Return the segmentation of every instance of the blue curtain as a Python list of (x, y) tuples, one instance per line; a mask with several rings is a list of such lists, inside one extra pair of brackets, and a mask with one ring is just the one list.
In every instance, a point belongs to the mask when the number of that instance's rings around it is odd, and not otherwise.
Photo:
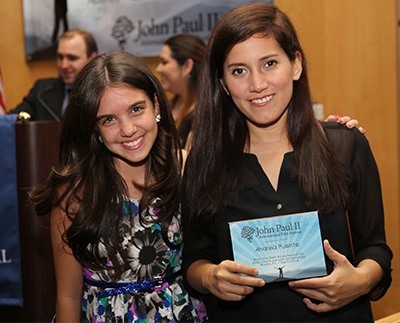
[(0, 287), (0, 305), (6, 305), (23, 306), (22, 292), (21, 271), (20, 243), (19, 228), (18, 198), (17, 185), (16, 157), (15, 128), (17, 115), (0, 115)]

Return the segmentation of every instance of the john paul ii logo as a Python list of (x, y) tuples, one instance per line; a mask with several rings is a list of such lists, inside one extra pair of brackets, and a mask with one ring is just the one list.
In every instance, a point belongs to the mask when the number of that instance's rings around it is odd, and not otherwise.
[(246, 226), (245, 225), (242, 229), (241, 233), (241, 237), (245, 239), (246, 240), (251, 243), (252, 241), (253, 235), (255, 231), (252, 227)]
[(112, 29), (112, 37), (114, 38), (118, 41), (120, 49), (124, 51), (125, 44), (131, 33), (135, 28), (135, 27), (132, 22), (128, 17), (124, 16), (120, 16), (115, 22)]

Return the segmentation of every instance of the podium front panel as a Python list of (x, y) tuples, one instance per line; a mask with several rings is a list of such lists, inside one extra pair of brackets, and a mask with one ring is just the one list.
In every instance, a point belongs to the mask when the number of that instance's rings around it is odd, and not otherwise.
[(29, 189), (40, 183), (48, 176), (51, 169), (57, 163), (59, 139), (61, 124), (56, 122), (39, 122), (16, 123), (16, 140), (17, 162), (19, 218), (20, 234), (21, 260), (23, 299), (23, 307), (5, 306), (0, 306), (0, 322), (50, 322), (55, 313), (56, 295), (56, 287), (49, 226), (49, 215), (40, 217), (35, 214), (34, 205), (29, 202), (28, 195)]

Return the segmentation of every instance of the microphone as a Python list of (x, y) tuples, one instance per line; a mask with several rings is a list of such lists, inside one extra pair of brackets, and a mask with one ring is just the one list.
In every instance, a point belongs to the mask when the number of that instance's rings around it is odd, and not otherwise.
[(46, 87), (38, 92), (37, 97), (38, 101), (43, 105), (46, 110), (57, 122), (61, 122), (61, 120), (55, 113), (44, 101), (41, 96), (44, 93), (54, 88), (52, 85), (50, 85)]
[(21, 111), (18, 115), (17, 119), (20, 121), (25, 122), (30, 121), (31, 117), (31, 116), (28, 112), (24, 111)]

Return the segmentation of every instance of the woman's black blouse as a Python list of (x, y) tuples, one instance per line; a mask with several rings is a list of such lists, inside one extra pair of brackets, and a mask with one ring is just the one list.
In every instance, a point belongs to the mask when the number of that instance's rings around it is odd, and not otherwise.
[(180, 138), (182, 147), (184, 148), (186, 144), (188, 136), (191, 130), (192, 126), (193, 117), (194, 116), (190, 115), (182, 122), (178, 129), (178, 134)]
[[(349, 238), (345, 212), (341, 211), (333, 215), (319, 214), (322, 238), (328, 239), (333, 248), (345, 255), (355, 265), (365, 259), (372, 259), (379, 263), (385, 272), (384, 277), (378, 286), (370, 293), (337, 310), (321, 314), (308, 310), (302, 301), (303, 296), (290, 289), (287, 282), (268, 283), (240, 302), (217, 301), (217, 313), (209, 313), (218, 321), (309, 322), (373, 322), (369, 300), (381, 298), (391, 284), (391, 265), (392, 253), (385, 241), (384, 220), (380, 181), (377, 166), (366, 138), (356, 129), (350, 130), (334, 123), (323, 123), (324, 130), (339, 160), (345, 167), (346, 178), (350, 183), (352, 199), (348, 212), (349, 216), (354, 254), (354, 258)], [(242, 154), (242, 165), (247, 170), (238, 187), (238, 198), (226, 201), (226, 206), (216, 217), (214, 222), (204, 229), (201, 238), (184, 235), (183, 270), (186, 271), (190, 264), (199, 259), (206, 259), (216, 263), (233, 258), (228, 222), (310, 211), (305, 206), (301, 198), (297, 181), (291, 174), (295, 166), (294, 152), (286, 153), (281, 167), (277, 191), (273, 188), (258, 162), (257, 157), (251, 154)], [(328, 273), (333, 270), (333, 263), (326, 257)], [(183, 210), (190, 208), (183, 199)]]

